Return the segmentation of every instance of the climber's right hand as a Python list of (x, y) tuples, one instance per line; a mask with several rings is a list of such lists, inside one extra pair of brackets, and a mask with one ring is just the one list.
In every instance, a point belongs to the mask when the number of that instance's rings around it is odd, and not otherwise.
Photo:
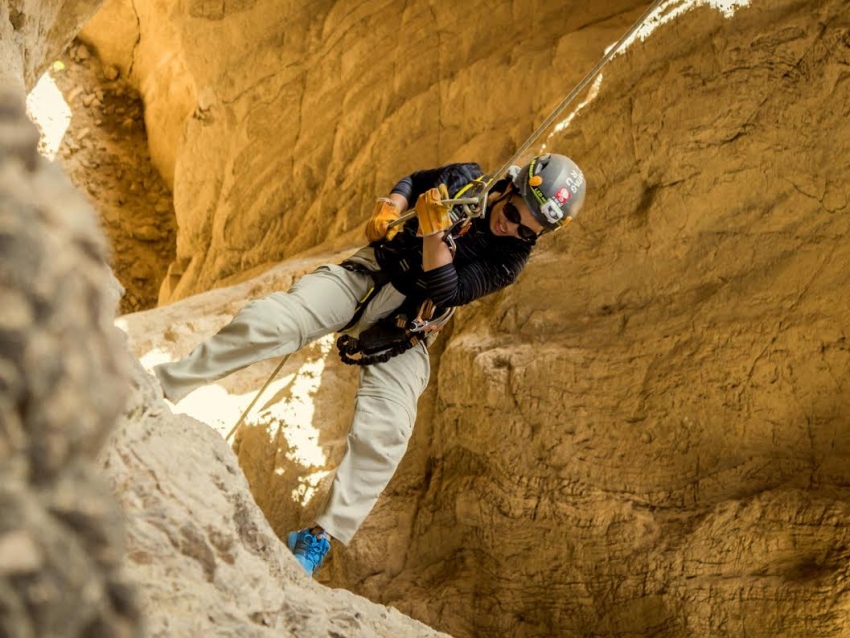
[(428, 236), (443, 232), (452, 226), (452, 221), (450, 216), (451, 208), (442, 202), (450, 198), (445, 184), (440, 184), (438, 188), (433, 188), (421, 194), (416, 202), (415, 209), (419, 223), (419, 235)]
[(367, 239), (370, 243), (385, 239), (389, 241), (397, 234), (401, 227), (401, 224), (390, 228), (390, 223), (398, 219), (400, 215), (398, 205), (392, 200), (388, 198), (379, 198), (376, 202), (373, 212), (366, 225), (365, 231)]

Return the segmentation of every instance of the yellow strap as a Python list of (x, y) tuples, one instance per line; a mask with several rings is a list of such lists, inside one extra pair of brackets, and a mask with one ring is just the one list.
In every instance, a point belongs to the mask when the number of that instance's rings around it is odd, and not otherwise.
[(376, 291), (376, 287), (372, 286), (358, 303), (351, 319), (345, 326), (337, 332), (343, 333), (356, 325), (360, 318), (366, 306)]

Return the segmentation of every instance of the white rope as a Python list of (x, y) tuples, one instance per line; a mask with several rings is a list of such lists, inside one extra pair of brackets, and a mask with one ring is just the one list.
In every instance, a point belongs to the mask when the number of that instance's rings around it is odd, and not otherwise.
[(260, 397), (269, 386), (279, 373), (291, 355), (291, 353), (284, 357), (276, 368), (271, 374), (268, 379), (243, 412), (236, 423), (225, 437), (226, 442), (229, 442), (231, 438), (236, 432)]
[(600, 73), (602, 69), (622, 47), (644, 24), (665, 0), (656, 0), (650, 7), (616, 43), (610, 48), (593, 69), (585, 76), (516, 152), (495, 174), (488, 186), (480, 196), (480, 201), (484, 202), (492, 184), (505, 175), (510, 167), (515, 164), (518, 160), (578, 95)]
[[(443, 203), (449, 206), (455, 206), (462, 203), (466, 205), (462, 208), (469, 217), (475, 216), (480, 217), (486, 213), (487, 196), (493, 185), (506, 174), (510, 167), (515, 164), (518, 160), (567, 107), (594, 79), (602, 69), (648, 20), (662, 4), (670, 0), (656, 0), (649, 8), (615, 44), (609, 49), (596, 65), (575, 87), (523, 144), (509, 160), (496, 172), (478, 196), (476, 210), (471, 214), (468, 200), (443, 199)], [(402, 224), (416, 215), (415, 211), (411, 210), (389, 225), (391, 227)]]

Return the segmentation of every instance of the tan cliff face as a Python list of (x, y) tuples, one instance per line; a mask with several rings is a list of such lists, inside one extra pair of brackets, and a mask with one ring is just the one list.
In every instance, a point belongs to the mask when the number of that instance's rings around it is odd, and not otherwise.
[(505, 160), (603, 52), (635, 19), (644, 5), (633, 0), (618, 0), (590, 10), (581, 3), (540, 3), (536, 5), (477, 3), (414, 4), (343, 2), (311, 3), (308, 8), (299, 2), (201, 3), (157, 2), (141, 6), (123, 0), (109, 2), (81, 34), (138, 86), (146, 105), (146, 121), (153, 161), (174, 186), (174, 204), (178, 223), (177, 254), (160, 291), (161, 304), (223, 284), (244, 280), (244, 273), (263, 268), (325, 242), (356, 241), (376, 193), (385, 194), (400, 177), (416, 169), (452, 160), (477, 161), (489, 167)]
[[(580, 162), (590, 183), (587, 205), (570, 228), (542, 240), (517, 285), (459, 311), (432, 351), (433, 373), (406, 459), (351, 547), (335, 547), (318, 583), (359, 593), (380, 605), (305, 581), (274, 536), (312, 521), (343, 449), (356, 379), (325, 339), (292, 358), (236, 436), (234, 457), (213, 431), (167, 410), (150, 378), (134, 370), (132, 398), (101, 463), (128, 518), (126, 567), (153, 633), (427, 635), (434, 633), (380, 603), (454, 636), (651, 635), (842, 635), (848, 631), (848, 444), (848, 211), (850, 22), (842, 1), (766, 0), (724, 12), (706, 2), (668, 5), (668, 20), (612, 62), (568, 127), (540, 141)], [(321, 3), (306, 10), (295, 3), (109, 3), (86, 26), (81, 36), (103, 65), (113, 65), (143, 100), (151, 161), (175, 196), (176, 255), (159, 293), (163, 308), (121, 317), (130, 347), (144, 365), (186, 353), (248, 300), (286, 287), (319, 263), (340, 260), (358, 244), (371, 201), (409, 171), (451, 160), (476, 160), (490, 170), (500, 166), (644, 8), (636, 3), (504, 5)], [(225, 433), (275, 367), (274, 361), (258, 364), (209, 387), (179, 406)]]

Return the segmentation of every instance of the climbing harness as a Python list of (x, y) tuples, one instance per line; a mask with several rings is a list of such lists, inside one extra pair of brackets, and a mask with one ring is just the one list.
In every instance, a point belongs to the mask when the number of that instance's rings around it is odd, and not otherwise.
[[(388, 282), (387, 275), (380, 273), (373, 287), (359, 303), (353, 317), (341, 332), (336, 344), (342, 361), (347, 364), (364, 366), (387, 361), (421, 343), (425, 335), (437, 333), (454, 314), (454, 307), (440, 309), (429, 299), (422, 300), (417, 309), (416, 316), (411, 319), (407, 313), (398, 312), (366, 329), (356, 337), (344, 333), (357, 324), (365, 308), (380, 288)], [(455, 239), (465, 234), (471, 228), (472, 211), (469, 207), (476, 205), (479, 200), (477, 193), (487, 185), (484, 176), (471, 181), (457, 192), (453, 201), (460, 207), (460, 211), (453, 208), (451, 212), (453, 222), (445, 232), (445, 239), (453, 256), (456, 250)], [(377, 273), (370, 272), (374, 277)]]
[(385, 362), (425, 341), (428, 335), (435, 335), (447, 323), (454, 313), (455, 307), (439, 309), (429, 298), (419, 305), (416, 317), (409, 319), (406, 313), (398, 313), (369, 327), (356, 337), (344, 333), (337, 339), (337, 347), (342, 361), (347, 364), (362, 366)]
[(340, 336), (337, 341), (337, 347), (342, 361), (349, 365), (358, 365), (363, 366), (386, 362), (391, 358), (412, 348), (421, 342), (420, 335), (414, 333), (409, 329), (407, 316), (399, 313), (392, 322), (381, 321), (364, 331), (357, 337), (345, 334)]
[[(487, 197), (494, 184), (500, 179), (506, 175), (519, 159), (543, 133), (561, 114), (572, 101), (591, 83), (604, 67), (633, 35), (642, 27), (663, 3), (670, 0), (656, 0), (647, 10), (617, 42), (611, 47), (594, 67), (584, 77), (520, 147), (514, 154), (492, 177), (473, 201), (468, 201), (468, 198), (442, 200), (443, 204), (452, 207), (460, 207), (463, 215), (469, 219), (473, 217), (483, 217), (486, 213)], [(415, 211), (410, 211), (390, 224), (390, 228), (403, 223), (415, 216)], [(450, 234), (447, 234), (447, 243), (451, 244)]]

